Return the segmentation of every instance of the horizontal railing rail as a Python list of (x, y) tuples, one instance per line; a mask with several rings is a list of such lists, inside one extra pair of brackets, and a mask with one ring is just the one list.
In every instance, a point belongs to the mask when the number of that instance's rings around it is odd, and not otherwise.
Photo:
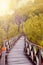
[[(24, 42), (25, 40), (24, 50), (25, 54), (29, 57), (27, 58), (31, 57), (29, 58), (37, 65), (41, 65), (41, 64), (43, 57), (43, 47), (34, 43), (33, 44), (30, 40), (29, 42), (28, 40), (25, 36)], [(35, 61), (34, 59), (35, 57)]]
[(19, 34), (19, 35), (7, 41), (3, 44), (3, 47), (7, 48), (6, 49), (6, 50), (2, 52), (2, 58), (1, 65), (6, 65), (7, 63), (7, 58), (8, 54), (15, 44), (15, 43), (22, 35), (23, 34)]
[(39, 49), (43, 49), (43, 46), (41, 46), (30, 41), (28, 41), (27, 37), (25, 41), (26, 42), (30, 44), (39, 48)]

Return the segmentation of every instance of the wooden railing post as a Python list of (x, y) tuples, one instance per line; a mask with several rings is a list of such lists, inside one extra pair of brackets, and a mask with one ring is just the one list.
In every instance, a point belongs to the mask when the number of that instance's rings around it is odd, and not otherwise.
[(5, 61), (6, 51), (5, 42), (3, 43), (2, 52), (2, 56), (1, 61), (1, 65), (5, 65)]
[(39, 52), (38, 56), (39, 54), (40, 65), (41, 65), (41, 51), (40, 53), (41, 49), (39, 47)]
[(5, 65), (5, 51), (3, 51), (2, 54), (1, 65)]

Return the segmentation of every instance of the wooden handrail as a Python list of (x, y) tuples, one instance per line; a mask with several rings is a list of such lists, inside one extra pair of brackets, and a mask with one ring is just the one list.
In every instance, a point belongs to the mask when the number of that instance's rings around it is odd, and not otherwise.
[(37, 44), (31, 42), (27, 40), (25, 40), (26, 42), (30, 44), (39, 48), (39, 49), (43, 49), (43, 47)]
[[(6, 43), (9, 41), (6, 41), (3, 46), (3, 47), (2, 51), (3, 49), (2, 54), (2, 59), (1, 63), (2, 61), (1, 65), (6, 65), (6, 62), (4, 61), (7, 61), (8, 51), (3, 48), (6, 47)], [(15, 43), (22, 35), (21, 34), (17, 36), (17, 38), (16, 36), (12, 42), (13, 46), (12, 44), (13, 47)], [(11, 50), (10, 48), (9, 52)], [(15, 40), (15, 38), (16, 38), (16, 39)], [(12, 39), (11, 38), (11, 40), (12, 40)]]

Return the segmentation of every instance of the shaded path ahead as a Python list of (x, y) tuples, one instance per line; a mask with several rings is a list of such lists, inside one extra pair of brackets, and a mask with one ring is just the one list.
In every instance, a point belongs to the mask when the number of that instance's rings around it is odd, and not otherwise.
[(24, 37), (22, 36), (16, 43), (16, 44), (10, 52), (8, 56), (8, 65), (32, 65), (32, 63), (28, 60), (24, 54)]

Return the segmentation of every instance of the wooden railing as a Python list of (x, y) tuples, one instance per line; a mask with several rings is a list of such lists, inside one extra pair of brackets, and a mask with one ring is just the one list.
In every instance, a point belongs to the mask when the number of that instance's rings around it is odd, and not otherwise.
[[(13, 47), (14, 46), (16, 41), (23, 35), (21, 34), (5, 42), (3, 46), (4, 48), (5, 46), (6, 50), (2, 52), (2, 56), (1, 65), (6, 65), (7, 63), (7, 57), (10, 51)], [(40, 51), (42, 48), (43, 50), (43, 47), (40, 46), (30, 42), (30, 40), (29, 42), (25, 36), (24, 42), (25, 40), (25, 46), (27, 42), (27, 46), (31, 46), (31, 48), (30, 52), (33, 51), (34, 48), (32, 47), (37, 47), (38, 48), (39, 60), (42, 60), (41, 59), (40, 54), (41, 56)], [(38, 54), (34, 53), (36, 57), (38, 56), (36, 55)], [(41, 62), (42, 61), (40, 61), (40, 62)]]
[[(32, 57), (31, 58), (34, 63), (34, 55), (38, 64), (37, 58), (38, 60), (39, 58), (39, 65), (41, 65), (41, 59), (42, 55), (41, 54), (41, 50), (43, 50), (43, 47), (39, 45), (33, 43), (27, 40), (26, 36), (25, 38), (24, 42), (25, 40), (25, 46), (24, 44), (25, 48), (24, 46), (25, 54), (29, 56), (28, 57)], [(32, 56), (31, 54), (32, 52)], [(28, 53), (27, 54), (27, 52), (28, 52)], [(31, 55), (29, 55), (29, 54), (30, 54)], [(36, 65), (37, 65), (37, 64), (36, 63)]]
[(14, 37), (7, 41), (3, 43), (3, 47), (7, 49), (2, 52), (1, 64), (0, 65), (6, 65), (7, 63), (7, 57), (10, 51), (13, 47), (14, 46), (16, 41), (23, 35), (21, 34), (17, 35), (19, 36)]

